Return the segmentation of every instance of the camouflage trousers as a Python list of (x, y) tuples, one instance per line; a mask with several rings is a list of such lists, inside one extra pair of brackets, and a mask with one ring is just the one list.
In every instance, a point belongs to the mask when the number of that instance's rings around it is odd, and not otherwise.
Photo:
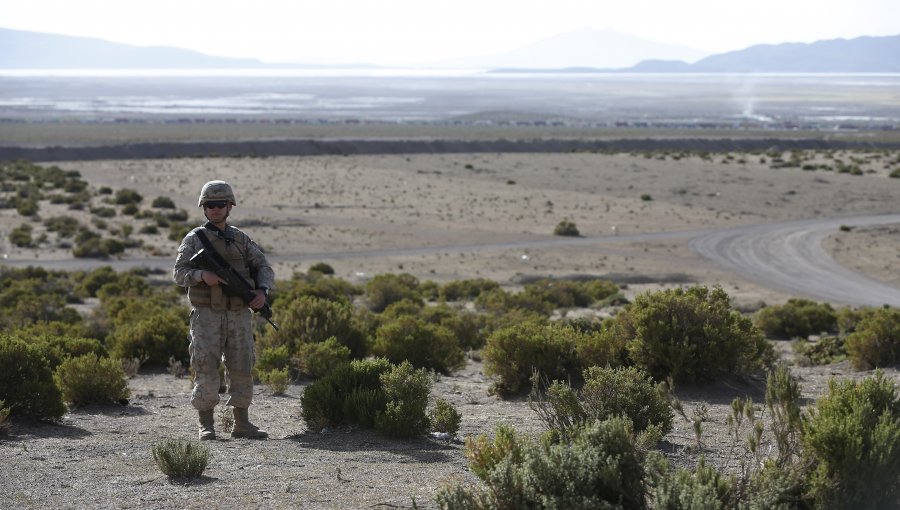
[(206, 307), (195, 307), (191, 312), (190, 329), (191, 341), (189, 346), (190, 360), (195, 376), (191, 399), (192, 407), (202, 411), (214, 408), (219, 402), (220, 378), (218, 370), (220, 360), (224, 361), (228, 397), (225, 404), (236, 407), (248, 408), (252, 401), (253, 389), (252, 369), (255, 363), (255, 358), (251, 311), (246, 308), (235, 310), (216, 310)]

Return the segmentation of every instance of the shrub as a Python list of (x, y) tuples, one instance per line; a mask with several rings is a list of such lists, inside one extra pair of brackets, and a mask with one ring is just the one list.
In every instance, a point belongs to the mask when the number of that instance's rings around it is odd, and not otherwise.
[(201, 476), (207, 467), (210, 455), (209, 450), (206, 446), (186, 440), (176, 439), (168, 439), (152, 445), (152, 456), (158, 467), (166, 476), (174, 478), (197, 478)]
[(10, 430), (10, 426), (8, 422), (8, 418), (10, 414), (10, 409), (4, 405), (6, 401), (0, 400), (0, 437), (7, 436)]
[[(656, 476), (654, 482), (650, 497), (653, 502), (652, 508), (670, 510), (706, 509), (715, 510), (732, 508), (726, 504), (732, 502), (733, 494), (732, 485), (729, 478), (722, 475), (713, 467), (707, 465), (702, 458), (693, 472), (679, 467), (674, 473), (662, 472)], [(660, 471), (668, 470), (668, 466), (663, 466)]]
[(93, 215), (99, 218), (112, 218), (116, 216), (116, 209), (109, 207), (100, 207), (98, 208), (91, 208), (90, 211)]
[(428, 416), (432, 431), (436, 432), (447, 433), (452, 437), (457, 434), (462, 417), (458, 410), (449, 402), (443, 399), (438, 399)]
[(566, 219), (565, 219), (558, 223), (554, 229), (553, 235), (560, 236), (564, 236), (579, 237), (580, 233), (575, 223)]
[(485, 343), (485, 332), (488, 327), (488, 320), (486, 316), (461, 310), (456, 310), (444, 304), (424, 307), (418, 316), (427, 323), (438, 325), (447, 329), (457, 338), (459, 345), (463, 350), (480, 349)]
[(178, 309), (162, 307), (158, 304), (136, 300), (128, 299), (128, 302), (114, 319), (114, 327), (107, 338), (107, 346), (112, 357), (125, 359), (132, 358), (146, 359), (147, 363), (159, 366), (167, 366), (171, 357), (179, 360), (187, 359), (188, 333), (187, 314)]
[(388, 274), (381, 274), (376, 276), (366, 284), (365, 292), (370, 310), (379, 313), (383, 311), (391, 304), (404, 299), (408, 299), (417, 302), (421, 302), (421, 297), (419, 294), (419, 283), (418, 279), (411, 275), (405, 273), (400, 275)]
[(757, 313), (755, 320), (756, 326), (770, 338), (806, 338), (810, 335), (825, 332), (836, 332), (837, 322), (837, 315), (833, 308), (827, 303), (818, 303), (804, 299), (791, 299), (781, 306), (772, 306), (764, 308)]
[(402, 316), (385, 324), (378, 328), (372, 348), (372, 353), (377, 356), (383, 356), (395, 363), (406, 361), (417, 367), (432, 369), (447, 375), (465, 365), (465, 357), (455, 336), (447, 329), (441, 326), (427, 323), (415, 317)]
[(483, 292), (490, 290), (499, 288), (499, 284), (494, 281), (486, 279), (471, 279), (467, 280), (457, 280), (446, 283), (439, 288), (439, 296), (442, 300), (449, 301), (458, 301), (466, 299), (475, 299)]
[(104, 357), (107, 353), (105, 348), (98, 339), (89, 338), (64, 336), (37, 332), (37, 328), (23, 328), (10, 332), (11, 335), (27, 342), (38, 346), (48, 362), (50, 369), (54, 370), (66, 360), (76, 357), (92, 354), (96, 357)]
[(677, 381), (709, 381), (723, 375), (748, 373), (762, 368), (771, 362), (773, 357), (772, 348), (750, 321), (731, 308), (727, 294), (720, 288), (710, 289), (698, 286), (687, 289), (673, 289), (640, 295), (622, 312), (617, 315), (610, 333), (626, 340), (630, 359), (657, 380), (663, 380), (670, 376)]
[(382, 374), (379, 379), (387, 401), (383, 412), (376, 413), (375, 422), (376, 429), (392, 437), (414, 437), (423, 433), (429, 429), (429, 422), (426, 411), (432, 381), (430, 375), (424, 370), (414, 368), (409, 362), (405, 361), (389, 371)]
[(641, 193), (640, 198), (642, 201), (652, 201), (653, 199), (651, 195), (649, 194), (642, 194)]
[(314, 379), (320, 378), (330, 373), (337, 367), (347, 363), (351, 360), (352, 354), (349, 348), (339, 343), (335, 337), (331, 337), (322, 342), (299, 345), (296, 356), (301, 373)]
[(134, 190), (125, 188), (127, 189), (121, 189), (116, 191), (113, 198), (113, 202), (118, 205), (138, 204), (144, 199), (139, 193)]
[(879, 372), (858, 382), (852, 380), (830, 381), (828, 394), (817, 401), (815, 414), (804, 424), (803, 434), (804, 452), (815, 466), (808, 475), (809, 491), (820, 508), (897, 508), (900, 504), (900, 422), (900, 401), (895, 383)]
[(314, 264), (309, 268), (309, 272), (316, 272), (320, 273), (324, 275), (331, 275), (335, 274), (333, 267), (328, 264), (323, 262), (318, 263)]
[(397, 437), (408, 437), (419, 434), (428, 429), (428, 419), (425, 413), (431, 382), (430, 375), (422, 369), (416, 370), (408, 363), (393, 365), (383, 357), (356, 361), (340, 366), (331, 373), (306, 387), (301, 399), (303, 419), (311, 430), (317, 431), (327, 426), (348, 423), (376, 429), (385, 434)]
[(830, 364), (842, 361), (847, 357), (845, 342), (840, 336), (825, 336), (815, 342), (799, 339), (792, 345), (794, 352), (799, 355), (801, 364), (808, 365), (821, 365)]
[(53, 375), (48, 363), (39, 347), (5, 335), (0, 335), (0, 398), (11, 411), (12, 415), (20, 415), (40, 419), (57, 419), (64, 415), (66, 410), (60, 391), (53, 379)]
[(296, 352), (300, 345), (322, 342), (333, 337), (349, 349), (353, 357), (361, 357), (365, 355), (365, 335), (354, 325), (352, 307), (348, 304), (310, 296), (302, 296), (286, 303), (280, 301), (274, 315), (273, 320), (280, 325), (280, 330), (269, 330), (261, 339), (262, 346), (271, 346), (288, 345), (292, 352)]
[(291, 354), (288, 345), (283, 345), (276, 347), (267, 347), (262, 349), (258, 354), (256, 360), (255, 368), (259, 373), (279, 369), (288, 368), (291, 363)]
[(10, 233), (9, 240), (12, 244), (18, 247), (23, 248), (31, 247), (34, 243), (32, 236), (33, 228), (30, 224), (24, 223), (15, 228), (14, 227)]
[(881, 308), (874, 311), (862, 319), (858, 324), (855, 331), (847, 337), (846, 346), (848, 356), (855, 367), (861, 369), (867, 369), (892, 365), (900, 361), (900, 309)]
[(94, 353), (67, 359), (57, 368), (54, 377), (61, 391), (64, 400), (74, 406), (79, 406), (92, 403), (118, 403), (129, 396), (128, 382), (120, 362), (109, 358), (98, 358)]
[(523, 455), (523, 447), (529, 441), (525, 437), (518, 435), (512, 427), (502, 423), (495, 425), (495, 438), (491, 441), (486, 435), (482, 434), (474, 438), (466, 438), (465, 445), (465, 455), (469, 462), (469, 467), (476, 476), (485, 482), (490, 472), (507, 456), (511, 457), (512, 462), (516, 464), (520, 463)]
[(290, 383), (289, 371), (286, 367), (282, 369), (275, 369), (263, 372), (259, 374), (260, 381), (268, 387), (272, 394), (277, 396), (284, 395)]
[(598, 420), (602, 421), (614, 417), (624, 417), (630, 424), (630, 428), (637, 434), (645, 433), (657, 440), (672, 430), (673, 413), (669, 400), (668, 389), (664, 383), (655, 383), (643, 372), (635, 368), (616, 368), (590, 367), (584, 371), (585, 384), (579, 391), (564, 382), (554, 381), (544, 394), (535, 380), (530, 405), (553, 433), (559, 437), (569, 437), (571, 431)]
[(484, 371), (487, 376), (497, 376), (491, 390), (503, 396), (517, 394), (528, 388), (534, 371), (550, 380), (560, 380), (579, 379), (582, 365), (578, 357), (579, 346), (585, 346), (598, 340), (593, 335), (581, 332), (568, 325), (555, 323), (547, 324), (536, 322), (526, 322), (496, 331), (489, 337), (482, 353), (485, 363)]
[(170, 198), (161, 196), (156, 198), (151, 202), (151, 207), (155, 208), (168, 209), (175, 209), (176, 207), (174, 203)]
[(59, 237), (66, 238), (74, 236), (72, 235), (82, 226), (76, 218), (68, 216), (55, 216), (57, 217), (48, 218), (43, 221), (44, 226), (46, 227), (48, 231), (57, 233)]
[(892, 170), (889, 175), (889, 177), (894, 178), (900, 178), (900, 168), (898, 168), (893, 170)]
[(530, 442), (523, 444), (521, 458), (517, 461), (513, 455), (505, 455), (485, 476), (486, 489), (446, 488), (440, 490), (436, 497), (439, 506), (446, 508), (608, 508), (645, 509), (647, 488), (642, 456), (632, 442), (625, 422), (617, 418), (603, 422), (597, 422), (577, 431), (570, 444), (536, 445)]

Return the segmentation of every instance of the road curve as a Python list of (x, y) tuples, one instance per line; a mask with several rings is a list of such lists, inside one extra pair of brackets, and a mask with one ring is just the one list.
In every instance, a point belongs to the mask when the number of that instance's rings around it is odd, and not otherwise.
[(852, 305), (879, 306), (883, 305), (900, 306), (900, 289), (887, 285), (840, 265), (823, 250), (822, 239), (838, 231), (843, 224), (852, 227), (900, 223), (900, 214), (810, 220), (773, 224), (765, 224), (742, 226), (700, 234), (689, 241), (689, 247), (698, 254), (759, 284), (815, 299)]

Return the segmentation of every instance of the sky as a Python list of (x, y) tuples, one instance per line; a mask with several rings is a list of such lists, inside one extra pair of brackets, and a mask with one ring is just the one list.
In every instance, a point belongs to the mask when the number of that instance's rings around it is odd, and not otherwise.
[(900, 0), (245, 0), (0, 0), (0, 27), (90, 37), (143, 46), (174, 46), (221, 56), (259, 59), (268, 62), (281, 62), (346, 64), (361, 63), (397, 66), (426, 64), (468, 57), (500, 54), (558, 34), (584, 29), (609, 29), (657, 42), (686, 46), (714, 53), (742, 49), (755, 44), (772, 44), (865, 36), (900, 35)]

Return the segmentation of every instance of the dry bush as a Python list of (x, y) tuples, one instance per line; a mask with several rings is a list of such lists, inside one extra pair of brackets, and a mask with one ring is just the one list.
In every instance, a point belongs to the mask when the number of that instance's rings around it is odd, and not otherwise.
[(186, 440), (176, 439), (167, 439), (152, 445), (152, 457), (161, 471), (167, 476), (173, 478), (197, 478), (201, 476), (207, 467), (210, 455), (209, 450), (206, 446)]

